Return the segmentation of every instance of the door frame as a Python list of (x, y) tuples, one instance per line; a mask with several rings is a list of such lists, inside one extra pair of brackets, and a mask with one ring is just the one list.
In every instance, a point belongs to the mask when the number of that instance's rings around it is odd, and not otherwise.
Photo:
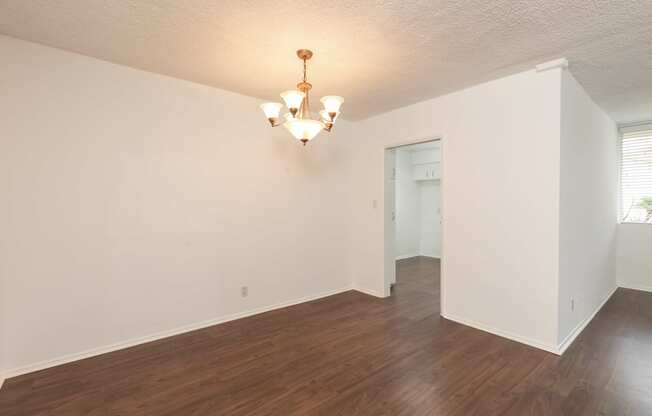
[[(386, 177), (387, 168), (387, 152), (403, 147), (416, 144), (438, 141), (440, 144), (441, 166), (440, 193), (440, 216), (441, 220), (440, 255), (440, 313), (444, 314), (445, 290), (445, 275), (444, 271), (445, 255), (445, 243), (444, 239), (445, 233), (445, 197), (444, 199), (445, 181), (444, 175), (445, 169), (445, 141), (443, 135), (438, 135), (425, 138), (401, 141), (385, 145), (383, 149), (384, 166), (383, 171), (383, 192), (385, 196), (389, 192), (387, 188), (389, 182)], [(391, 291), (390, 287), (392, 274), (395, 273), (395, 249), (389, 252), (385, 248), (383, 257), (384, 267), (383, 280), (384, 296), (391, 296)], [(386, 220), (392, 216), (392, 207), (384, 203), (383, 224), (384, 247), (387, 247), (389, 237), (395, 238), (394, 232), (390, 232), (387, 228), (389, 224), (395, 225)], [(386, 269), (388, 264), (392, 264), (394, 271)], [(395, 243), (391, 242), (392, 247), (395, 247)], [(392, 255), (391, 259), (386, 258)], [(393, 192), (395, 197), (395, 189)]]

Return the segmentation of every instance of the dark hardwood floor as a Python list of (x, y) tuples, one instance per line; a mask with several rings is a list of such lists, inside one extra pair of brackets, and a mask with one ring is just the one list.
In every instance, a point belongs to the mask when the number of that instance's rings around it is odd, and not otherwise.
[(347, 415), (652, 415), (652, 293), (620, 289), (562, 357), (557, 356), (446, 320), (439, 316), (439, 265), (437, 259), (417, 258), (399, 261), (397, 283), (392, 298), (378, 299), (353, 291), (57, 367), (7, 380), (0, 393), (0, 416), (28, 415)]

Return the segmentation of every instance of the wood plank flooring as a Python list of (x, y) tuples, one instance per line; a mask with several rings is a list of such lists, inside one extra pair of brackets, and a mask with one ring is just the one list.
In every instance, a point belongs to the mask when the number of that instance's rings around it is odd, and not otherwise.
[(326, 415), (330, 416), (385, 415), (652, 415), (652, 293), (619, 289), (562, 358), (439, 317), (439, 262), (429, 258), (414, 258), (398, 262), (397, 284), (390, 299), (378, 299), (353, 291), (197, 331), (7, 380), (0, 393), (0, 416), (147, 415)]

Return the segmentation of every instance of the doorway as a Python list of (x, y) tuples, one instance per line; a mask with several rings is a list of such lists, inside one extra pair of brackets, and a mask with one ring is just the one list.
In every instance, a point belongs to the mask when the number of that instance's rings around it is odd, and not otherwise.
[(385, 148), (385, 266), (386, 294), (391, 295), (403, 291), (421, 291), (439, 295), (442, 248), (441, 192), (442, 182), (442, 148), (440, 139), (433, 139), (425, 141)]

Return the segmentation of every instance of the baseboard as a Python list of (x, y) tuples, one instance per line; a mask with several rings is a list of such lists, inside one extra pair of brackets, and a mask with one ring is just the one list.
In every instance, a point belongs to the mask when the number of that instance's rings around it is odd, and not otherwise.
[(652, 286), (648, 286), (642, 285), (623, 283), (619, 282), (618, 285), (620, 287), (626, 289), (638, 290), (641, 291), (652, 292)]
[(293, 300), (251, 310), (240, 313), (232, 314), (171, 329), (109, 345), (91, 349), (76, 353), (70, 354), (5, 371), (3, 377), (7, 379), (21, 375), (88, 358), (99, 355), (127, 348), (200, 329), (278, 309), (319, 299), (352, 290), (352, 286), (347, 286), (342, 288), (330, 291), (320, 293), (316, 295), (308, 296)]
[(515, 334), (476, 322), (465, 318), (461, 318), (453, 315), (441, 313), (440, 315), (449, 320), (495, 335), (537, 348), (554, 354), (558, 354), (556, 345), (550, 345)]
[(379, 298), (384, 298), (386, 297), (384, 293), (380, 293), (369, 289), (357, 287), (353, 287), (353, 290), (372, 296)]
[(0, 376), (0, 389), (1, 389), (3, 385), (5, 380), (4, 376)]
[(592, 314), (579, 323), (569, 334), (557, 347), (558, 352), (556, 353), (561, 356), (566, 350), (581, 333), (584, 329), (593, 319), (602, 308), (607, 302), (611, 298), (618, 288), (618, 285), (611, 290), (609, 292), (602, 302), (599, 304)]
[(397, 260), (402, 260), (415, 257), (417, 257), (420, 255), (417, 253), (413, 254), (410, 254), (398, 256), (394, 259)]
[(421, 254), (418, 256), (424, 257), (438, 259), (442, 258), (441, 257), (440, 255), (431, 255), (425, 254)]

